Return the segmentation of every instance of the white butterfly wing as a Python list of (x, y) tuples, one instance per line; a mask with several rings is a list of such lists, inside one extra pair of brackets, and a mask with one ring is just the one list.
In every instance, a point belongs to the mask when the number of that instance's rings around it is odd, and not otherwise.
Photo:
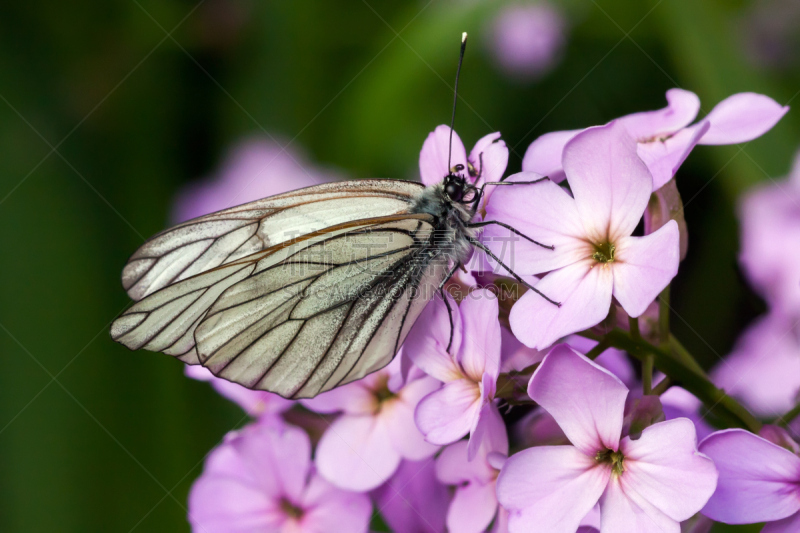
[(165, 231), (150, 239), (135, 252), (123, 270), (122, 282), (131, 299), (138, 300), (167, 286), (224, 264), (229, 263), (316, 230), (356, 220), (405, 212), (411, 202), (422, 189), (422, 184), (397, 180), (360, 180), (323, 184), (255, 201), (188, 221)]
[[(199, 358), (214, 374), (254, 389), (268, 390), (292, 398), (309, 397), (362, 377), (388, 364), (398, 350), (414, 321), (435, 292), (446, 271), (444, 259), (430, 254), (432, 228), (429, 221), (407, 218), (358, 229), (326, 240), (292, 254), (281, 262), (257, 266), (253, 275), (231, 287), (220, 296), (196, 331)], [(325, 262), (316, 260), (324, 254)]]
[(421, 215), (398, 215), (345, 223), (286, 242), (173, 284), (155, 292), (129, 308), (112, 326), (112, 338), (133, 349), (142, 348), (172, 354), (191, 364), (200, 362), (218, 376), (252, 388), (274, 391), (286, 397), (312, 397), (321, 392), (362, 377), (390, 362), (416, 319), (446, 274), (446, 260), (434, 252), (431, 219)]

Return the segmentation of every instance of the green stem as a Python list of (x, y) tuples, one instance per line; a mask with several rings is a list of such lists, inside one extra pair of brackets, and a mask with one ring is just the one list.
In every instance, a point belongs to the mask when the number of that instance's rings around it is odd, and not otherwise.
[[(643, 395), (650, 395), (652, 391), (652, 385), (654, 361), (652, 354), (646, 354), (642, 361), (642, 377)], [(629, 325), (630, 335), (632, 339), (638, 342), (643, 340), (641, 335), (638, 318), (629, 317)]]
[[(690, 361), (699, 366), (675, 339), (675, 346), (679, 346), (685, 353), (678, 358), (643, 340), (633, 339), (629, 333), (618, 328), (608, 333), (605, 337), (613, 347), (624, 350), (641, 361), (649, 354), (653, 355), (655, 367), (693, 394), (721, 418), (732, 425), (746, 428), (756, 434), (762, 425), (758, 420), (734, 399), (726, 394), (711, 383), (706, 376), (690, 366), (686, 361)], [(671, 345), (674, 337), (670, 337)]]
[(653, 395), (657, 395), (659, 396), (667, 391), (672, 385), (672, 380), (668, 377), (664, 377), (658, 384), (653, 387), (652, 392)]
[(610, 347), (610, 343), (604, 339), (599, 341), (597, 345), (588, 352), (586, 353), (586, 357), (592, 360), (594, 360), (606, 350)]
[(642, 364), (642, 372), (643, 394), (648, 395), (653, 394), (653, 387), (652, 383), (653, 379), (654, 359), (653, 354), (646, 354), (643, 359)]
[(672, 353), (685, 365), (693, 370), (702, 376), (706, 376), (704, 369), (702, 367), (688, 351), (674, 336), (670, 335), (668, 341), (668, 348), (671, 348)]
[(629, 317), (629, 327), (632, 338), (636, 340), (641, 340), (641, 334), (640, 332), (638, 318)]
[(775, 420), (781, 426), (785, 427), (787, 426), (800, 415), (800, 402), (797, 405), (785, 414)]
[(659, 341), (661, 349), (666, 349), (670, 336), (670, 286), (667, 286), (661, 293), (658, 298), (659, 304)]
[(500, 374), (497, 381), (495, 398), (506, 400), (509, 404), (518, 405), (533, 403), (527, 396), (527, 385), (532, 375), (541, 363), (537, 362), (519, 371), (512, 371)]

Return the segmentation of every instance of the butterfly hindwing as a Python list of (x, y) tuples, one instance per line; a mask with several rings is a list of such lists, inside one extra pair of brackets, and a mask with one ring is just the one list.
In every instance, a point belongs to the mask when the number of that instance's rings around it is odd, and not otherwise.
[(433, 294), (444, 274), (442, 260), (431, 247), (432, 224), (418, 218), (408, 218), (354, 230), (325, 240), (296, 253), (279, 263), (265, 268), (258, 266), (254, 274), (226, 290), (210, 310), (195, 333), (200, 361), (216, 375), (252, 388), (276, 392), (286, 397), (308, 397), (361, 377), (388, 364), (402, 343), (410, 325)]

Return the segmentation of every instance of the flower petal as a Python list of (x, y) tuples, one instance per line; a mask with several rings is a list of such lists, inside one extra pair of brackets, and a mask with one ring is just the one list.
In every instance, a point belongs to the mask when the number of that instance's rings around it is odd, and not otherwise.
[(701, 512), (714, 520), (732, 524), (740, 524), (775, 520), (787, 517), (800, 510), (800, 459), (792, 453), (753, 434), (738, 428), (715, 432), (700, 443), (699, 450), (713, 460), (719, 473), (718, 488)]
[(637, 317), (644, 313), (649, 305), (677, 274), (680, 260), (680, 237), (677, 223), (673, 219), (652, 234), (641, 237), (626, 237), (618, 241), (616, 260), (613, 264), (613, 294), (630, 317)]
[[(453, 314), (448, 314), (447, 308), (443, 300), (437, 295), (424, 309), (409, 333), (403, 345), (404, 354), (418, 367), (429, 375), (442, 382), (446, 382), (462, 378), (461, 372), (451, 354), (457, 354), (461, 344), (462, 332), (461, 316), (458, 306), (452, 298), (446, 293)], [(451, 329), (451, 317), (453, 321), (452, 331), (453, 335), (450, 353), (447, 352)]]
[(488, 484), (471, 483), (465, 486), (457, 487), (454, 496), (447, 513), (447, 529), (449, 533), (483, 533), (491, 522), (497, 512), (497, 498), (495, 494), (495, 486), (493, 482)]
[(668, 136), (689, 125), (695, 118), (700, 108), (700, 101), (696, 94), (689, 91), (677, 88), (666, 91), (667, 107), (658, 110), (635, 113), (619, 118), (619, 122), (624, 125), (630, 136), (639, 142), (646, 142), (654, 138)]
[(392, 531), (422, 533), (443, 533), (445, 528), (445, 519), (450, 497), (448, 488), (436, 480), (434, 463), (431, 458), (420, 462), (403, 461), (394, 476), (386, 483), (373, 492), (378, 512), (382, 515)]
[(572, 446), (545, 446), (526, 449), (511, 456), (506, 462), (497, 480), (497, 497), (501, 505), (510, 512), (509, 523), (511, 532), (541, 531), (551, 533), (575, 533), (582, 519), (598, 501), (610, 478), (610, 469), (601, 465)]
[[(573, 263), (586, 256), (586, 245), (583, 239), (584, 231), (575, 202), (565, 190), (551, 181), (545, 181), (532, 185), (500, 186), (487, 206), (487, 220), (495, 220), (508, 224), (524, 235), (554, 249), (546, 248), (530, 242), (498, 225), (487, 225), (480, 239), (510, 268), (520, 274), (536, 274), (553, 270)], [(542, 178), (536, 173), (519, 173), (509, 177), (506, 181), (532, 181)], [(495, 273), (507, 275), (504, 269), (497, 267)]]
[(656, 508), (646, 500), (625, 485), (625, 473), (621, 476), (612, 476), (607, 488), (601, 499), (601, 533), (681, 533), (680, 524)]
[(477, 420), (482, 404), (477, 384), (467, 379), (462, 379), (446, 383), (441, 389), (430, 394), (421, 401), (417, 407), (415, 414), (416, 425), (430, 443), (442, 445), (449, 444), (461, 438), (470, 432)]
[[(626, 352), (613, 348), (608, 348), (600, 355), (594, 359), (595, 363), (608, 370), (622, 381), (627, 387), (632, 388), (638, 385), (636, 374), (632, 364)], [(564, 341), (581, 354), (586, 354), (598, 344), (597, 341), (576, 335), (572, 335)]]
[(419, 401), (430, 393), (439, 388), (439, 382), (429, 377), (425, 377), (411, 382), (402, 389), (401, 396), (397, 399), (384, 402), (379, 416), (383, 419), (395, 450), (405, 459), (416, 461), (432, 456), (440, 447), (427, 442), (417, 427), (414, 418), (414, 413)]
[(490, 453), (495, 452), (499, 452), (505, 455), (508, 453), (508, 444), (507, 431), (502, 418), (494, 402), (489, 401), (484, 403), (480, 411), (475, 425), (470, 434), (468, 453), (468, 460), (472, 461), (480, 454), (486, 456)]
[(368, 529), (372, 511), (372, 505), (367, 495), (342, 490), (334, 487), (322, 478), (316, 474), (311, 477), (302, 506), (306, 510), (300, 521), (300, 530), (304, 533), (324, 533), (332, 531), (344, 531), (356, 533), (365, 533)]
[(543, 349), (551, 345), (562, 337), (591, 327), (599, 323), (607, 316), (611, 302), (613, 279), (612, 269), (600, 266), (592, 267), (593, 261), (582, 261), (547, 274), (535, 287), (551, 299), (560, 303), (560, 307), (548, 301), (533, 291), (526, 292), (512, 308), (509, 318), (512, 331), (519, 340), (529, 347)]
[[(501, 138), (500, 132), (495, 132), (487, 135), (481, 138), (470, 152), (469, 159), (473, 166), (480, 174), (480, 179), (475, 183), (495, 182), (500, 181), (504, 174), (507, 166), (509, 155), (509, 150), (505, 143)], [(484, 165), (481, 169), (481, 161)], [(487, 195), (489, 188), (487, 187)]]
[(766, 524), (760, 533), (795, 533), (800, 530), (800, 512), (784, 519)]
[(297, 503), (301, 499), (310, 465), (310, 441), (304, 431), (287, 425), (260, 422), (246, 427), (239, 432), (231, 433), (222, 444), (212, 451), (206, 461), (203, 474), (194, 484), (189, 499), (189, 520), (197, 530), (220, 532), (234, 531), (253, 532), (279, 527), (286, 518), (276, 504), (283, 496)]
[(800, 213), (800, 153), (798, 153), (789, 181), (771, 181), (767, 184), (761, 184), (746, 192), (740, 200), (739, 210), (741, 237), (740, 261), (751, 285), (766, 299), (770, 309), (784, 313), (788, 316), (800, 316), (800, 266), (800, 247), (794, 245), (800, 241), (800, 226), (797, 222)]
[(741, 399), (757, 416), (774, 417), (791, 409), (797, 402), (796, 398), (800, 389), (800, 344), (795, 332), (797, 325), (794, 318), (789, 318), (773, 312), (758, 319), (745, 330), (738, 340), (732, 353), (721, 362), (711, 373), (712, 381), (732, 396)]
[(653, 190), (658, 190), (673, 178), (679, 168), (708, 129), (710, 125), (706, 119), (695, 125), (682, 129), (672, 136), (663, 140), (658, 139), (648, 142), (640, 142), (637, 146), (637, 153), (647, 166), (653, 177)]
[(387, 480), (395, 471), (400, 462), (400, 456), (395, 450), (387, 428), (379, 417), (343, 415), (332, 423), (322, 436), (316, 452), (316, 465), (321, 475), (337, 487), (355, 491), (365, 491), (377, 487)]
[(628, 389), (617, 377), (565, 344), (560, 344), (553, 348), (534, 373), (528, 387), (528, 395), (553, 416), (572, 444), (593, 459), (597, 453), (606, 449), (618, 450)]
[(499, 372), (501, 353), (501, 330), (498, 318), (499, 308), (497, 295), (486, 289), (479, 289), (468, 294), (459, 307), (463, 326), (463, 336), (460, 348), (458, 352), (458, 361), (466, 376), (476, 382), (480, 382), (485, 372), (496, 381)]
[(449, 485), (461, 485), (468, 482), (474, 482), (480, 484), (488, 484), (496, 475), (496, 470), (490, 466), (485, 453), (474, 460), (469, 460), (467, 456), (468, 442), (463, 440), (446, 447), (436, 459), (436, 466), (437, 478), (442, 482)]
[(354, 382), (318, 395), (313, 398), (300, 400), (301, 404), (308, 409), (318, 413), (333, 413), (342, 412), (355, 415), (373, 413), (377, 405), (374, 392), (366, 387), (363, 382)]
[(304, 488), (311, 463), (311, 444), (308, 435), (297, 427), (286, 425), (269, 425), (259, 424), (247, 428), (232, 444), (241, 456), (243, 461), (252, 471), (260, 486), (298, 500)]
[(584, 130), (568, 130), (548, 133), (541, 136), (532, 142), (527, 149), (522, 162), (522, 171), (527, 172), (534, 172), (543, 176), (547, 176), (553, 181), (557, 183), (565, 179), (562, 163), (562, 155), (565, 146), (573, 137)]
[(211, 533), (228, 533), (232, 531), (247, 533), (252, 533), (279, 528), (285, 518), (274, 501), (256, 488), (232, 478), (202, 476), (193, 484), (189, 497), (189, 507), (188, 518), (193, 530)]
[(429, 134), (424, 143), (420, 155), (420, 174), (422, 183), (427, 186), (439, 183), (449, 174), (450, 168), (460, 164), (464, 169), (464, 175), (466, 175), (467, 163), (466, 149), (457, 133), (453, 131), (452, 138), (452, 152), (450, 160), (450, 167), (448, 167), (448, 157), (450, 142), (450, 127), (445, 125), (441, 125)]
[(613, 122), (605, 126), (590, 128), (580, 133), (565, 146), (563, 158), (564, 169), (586, 232), (586, 237), (593, 243), (614, 242), (621, 237), (630, 235), (636, 227), (644, 212), (653, 189), (652, 175), (637, 154), (637, 144), (620, 123)]
[(632, 491), (669, 517), (677, 521), (685, 521), (698, 512), (711, 496), (717, 484), (717, 472), (711, 459), (697, 451), (695, 427), (686, 417), (655, 424), (644, 429), (638, 441), (627, 437), (622, 441), (621, 447), (624, 457), (625, 471), (622, 475), (623, 488), (628, 493)]
[(705, 118), (711, 123), (711, 127), (701, 140), (700, 144), (710, 145), (733, 144), (746, 142), (761, 136), (772, 128), (789, 110), (789, 106), (782, 106), (767, 96), (755, 93), (746, 92), (735, 94), (718, 103)]

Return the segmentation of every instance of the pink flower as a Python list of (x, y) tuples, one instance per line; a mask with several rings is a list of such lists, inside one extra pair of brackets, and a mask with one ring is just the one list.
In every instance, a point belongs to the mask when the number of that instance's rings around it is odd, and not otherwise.
[(543, 2), (523, 5), (512, 5), (502, 10), (492, 23), (491, 39), (491, 49), (499, 66), (510, 75), (526, 79), (537, 78), (549, 71), (559, 61), (565, 42), (565, 20), (559, 11), (548, 3)]
[(761, 533), (796, 533), (800, 529), (800, 460), (798, 456), (790, 451), (744, 430), (730, 429), (714, 433), (701, 442), (700, 451), (712, 458), (719, 472), (718, 487), (701, 512), (716, 521), (731, 524), (770, 522)]
[(711, 374), (714, 383), (731, 395), (740, 399), (758, 416), (772, 417), (784, 413), (795, 405), (797, 396), (800, 391), (800, 327), (795, 319), (789, 319), (774, 312), (759, 319), (742, 334), (734, 348), (733, 352), (715, 367)]
[[(531, 347), (542, 349), (564, 336), (596, 325), (606, 317), (614, 297), (630, 316), (639, 317), (677, 273), (679, 262), (679, 231), (676, 223), (671, 221), (653, 233), (643, 237), (631, 236), (643, 214), (652, 191), (652, 177), (636, 152), (636, 144), (619, 123), (588, 129), (569, 142), (564, 150), (564, 166), (574, 198), (557, 184), (547, 181), (534, 185), (500, 187), (487, 207), (487, 217), (508, 223), (530, 238), (555, 248), (545, 248), (518, 237), (512, 241), (513, 248), (505, 249), (509, 242), (508, 230), (494, 226), (487, 227), (483, 237), (489, 248), (519, 274), (547, 274), (539, 281), (529, 278), (543, 294), (561, 305), (555, 305), (533, 291), (526, 292), (510, 311), (511, 329), (520, 341)], [(539, 176), (529, 173), (520, 173), (506, 181), (528, 181)]]
[[(449, 174), (453, 172), (464, 177), (471, 183), (479, 187), (486, 182), (497, 182), (503, 177), (508, 161), (509, 151), (499, 132), (492, 133), (483, 137), (477, 142), (468, 156), (465, 147), (457, 133), (453, 130), (452, 141), (452, 153), (450, 159), (450, 168), (448, 168), (448, 153), (450, 137), (450, 127), (445, 125), (441, 125), (428, 135), (421, 150), (419, 163), (421, 180), (424, 185), (429, 186), (440, 182)], [(483, 204), (487, 201), (493, 187), (487, 187)]]
[(766, 299), (772, 309), (794, 317), (800, 317), (800, 221), (800, 152), (797, 153), (790, 176), (787, 180), (760, 185), (744, 195), (739, 210), (741, 225), (741, 245), (740, 261), (751, 283)]
[(505, 426), (501, 418), (493, 417), (487, 430), (487, 436), (474, 458), (468, 456), (468, 442), (460, 441), (444, 449), (437, 459), (436, 468), (438, 479), (444, 483), (455, 486), (455, 493), (447, 514), (447, 528), (449, 533), (480, 533), (485, 531), (496, 515), (498, 505), (495, 488), (497, 476), (508, 453), (508, 439)]
[[(671, 89), (665, 94), (669, 105), (661, 110), (635, 113), (618, 119), (632, 137), (638, 141), (637, 152), (653, 175), (653, 189), (657, 190), (670, 180), (696, 144), (718, 145), (743, 143), (759, 137), (771, 129), (789, 109), (766, 96), (753, 93), (740, 93), (732, 95), (716, 105), (701, 122), (691, 125), (700, 108), (699, 98), (692, 92), (681, 89)], [(550, 177), (558, 182), (563, 178), (562, 151), (570, 139), (581, 130), (550, 132), (535, 140), (528, 148), (523, 160), (522, 169)]]
[(453, 341), (449, 354), (447, 350), (451, 332), (450, 320), (444, 301), (437, 300), (426, 307), (404, 345), (404, 351), (418, 368), (445, 384), (424, 398), (417, 407), (415, 415), (416, 424), (428, 442), (439, 445), (450, 444), (470, 433), (469, 456), (474, 457), (485, 433), (489, 417), (498, 416), (493, 402), (500, 363), (501, 339), (497, 297), (488, 290), (480, 289), (469, 294), (459, 306), (450, 300), (453, 311)]
[(403, 461), (392, 478), (372, 492), (373, 497), (378, 511), (393, 531), (415, 533), (444, 533), (446, 512), (450, 501), (450, 494), (446, 486), (437, 480), (434, 460), (430, 458), (422, 461)]
[(303, 406), (320, 413), (343, 412), (327, 429), (319, 442), (315, 461), (320, 474), (336, 486), (350, 490), (365, 491), (373, 489), (384, 483), (394, 474), (402, 459), (417, 461), (432, 456), (439, 447), (426, 442), (414, 423), (414, 410), (421, 399), (439, 386), (438, 382), (414, 369), (404, 385), (400, 371), (401, 356), (397, 356), (389, 366), (355, 382), (322, 394), (312, 399), (302, 401)]
[(199, 365), (186, 365), (185, 370), (186, 376), (196, 380), (210, 382), (214, 389), (221, 395), (237, 404), (249, 415), (253, 417), (269, 417), (277, 415), (291, 408), (294, 402), (287, 400), (276, 394), (265, 391), (250, 390), (240, 385), (216, 377), (206, 368)]
[(332, 531), (366, 532), (370, 520), (371, 506), (367, 496), (337, 489), (316, 474), (311, 465), (311, 446), (307, 435), (300, 429), (285, 425), (260, 423), (252, 425), (232, 434), (207, 457), (203, 474), (193, 485), (189, 498), (189, 519), (194, 532), (209, 533), (257, 533), (264, 532), (287, 533), (326, 533)]
[(621, 436), (627, 389), (619, 379), (565, 345), (559, 345), (548, 354), (532, 378), (528, 390), (530, 396), (554, 417), (573, 446), (546, 446), (530, 448), (511, 456), (504, 465), (497, 482), (498, 501), (510, 512), (509, 524), (511, 533), (536, 530), (543, 533), (576, 531), (583, 518), (600, 501), (601, 533), (635, 532), (640, 533), (678, 532), (680, 521), (688, 519), (702, 507), (714, 491), (717, 475), (713, 463), (697, 451), (694, 427), (689, 420), (681, 419), (657, 423), (644, 429), (638, 440)]
[(172, 218), (174, 222), (180, 222), (216, 211), (251, 201), (289, 191), (338, 179), (338, 175), (330, 171), (317, 168), (307, 161), (305, 157), (295, 149), (282, 149), (277, 143), (261, 138), (252, 138), (236, 146), (229, 154), (218, 173), (203, 182), (190, 184), (179, 193), (176, 199)]

